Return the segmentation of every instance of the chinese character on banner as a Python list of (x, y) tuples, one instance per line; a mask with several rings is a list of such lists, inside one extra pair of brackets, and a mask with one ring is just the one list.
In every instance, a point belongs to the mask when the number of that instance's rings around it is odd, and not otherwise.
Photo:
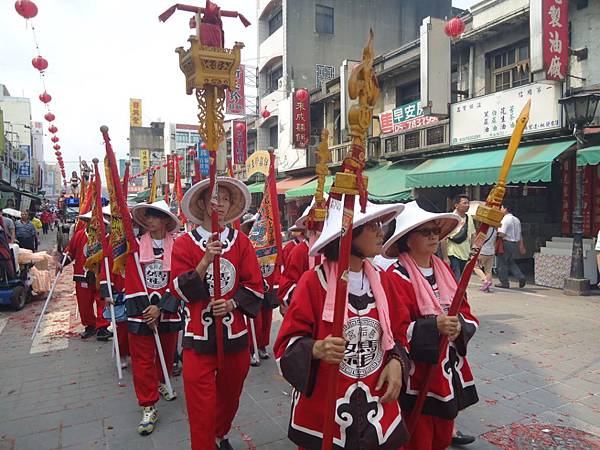
[(587, 237), (592, 237), (592, 188), (593, 186), (592, 181), (593, 167), (589, 165), (584, 166), (583, 187), (583, 235)]
[(303, 89), (298, 89), (293, 96), (293, 146), (296, 148), (307, 148), (310, 141), (310, 96), (307, 90)]
[(232, 140), (233, 162), (235, 164), (245, 164), (247, 157), (247, 129), (245, 121), (240, 121), (234, 120), (231, 127), (232, 133)]
[(394, 132), (394, 125), (392, 112), (387, 111), (389, 112), (384, 112), (379, 114), (380, 121), (381, 133), (385, 134)]
[(168, 183), (174, 183), (175, 181), (175, 169), (176, 159), (175, 155), (167, 155), (167, 179)]
[(244, 65), (240, 65), (238, 70), (236, 72), (236, 84), (234, 89), (228, 90), (226, 92), (226, 114), (239, 115), (245, 115), (245, 97), (244, 90), (245, 80)]
[(198, 153), (201, 175), (205, 177), (209, 176), (210, 166), (210, 155), (208, 149), (201, 149), (201, 142), (198, 142), (196, 146)]
[(135, 127), (142, 127), (142, 101), (139, 99), (130, 99), (130, 126)]
[(561, 173), (562, 195), (561, 222), (561, 233), (568, 236), (571, 232), (571, 218), (573, 202), (572, 201), (572, 167), (574, 163), (574, 158), (569, 159), (565, 159), (562, 163)]
[(568, 8), (569, 2), (565, 0), (542, 0), (543, 53), (544, 67), (547, 79), (561, 81), (565, 80), (568, 62)]

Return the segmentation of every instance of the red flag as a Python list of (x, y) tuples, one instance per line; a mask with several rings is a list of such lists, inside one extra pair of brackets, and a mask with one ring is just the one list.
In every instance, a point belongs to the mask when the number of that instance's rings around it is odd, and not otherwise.
[(97, 285), (99, 283), (102, 264), (102, 260), (104, 256), (104, 249), (107, 244), (105, 229), (104, 218), (102, 212), (101, 187), (101, 182), (97, 167), (97, 159), (94, 159), (95, 169), (94, 181), (90, 189), (93, 200), (92, 217), (87, 227), (88, 242), (87, 243), (87, 252), (88, 256), (84, 264), (85, 269), (96, 274)]
[(181, 221), (181, 223), (185, 225), (187, 221), (185, 216), (182, 212), (181, 208), (181, 204), (183, 197), (183, 192), (181, 184), (181, 179), (180, 166), (178, 160), (175, 163), (175, 181), (174, 185), (175, 193), (179, 210), (178, 215)]

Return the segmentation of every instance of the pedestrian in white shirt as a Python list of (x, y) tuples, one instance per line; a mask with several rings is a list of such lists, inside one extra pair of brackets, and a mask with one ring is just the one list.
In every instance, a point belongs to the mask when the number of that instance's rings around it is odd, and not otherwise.
[(509, 288), (509, 275), (512, 274), (519, 280), (519, 287), (522, 288), (526, 285), (526, 280), (524, 275), (517, 264), (516, 259), (519, 253), (523, 255), (526, 251), (522, 238), (521, 227), (521, 223), (519, 219), (512, 214), (512, 206), (503, 203), (501, 211), (505, 214), (502, 220), (500, 228), (498, 230), (498, 238), (502, 240), (503, 252), (497, 253), (498, 271), (498, 275), (500, 283), (496, 284), (496, 287)]
[(497, 232), (495, 228), (490, 227), (487, 232), (486, 239), (483, 244), (478, 258), (478, 262), (474, 270), (475, 274), (479, 277), (482, 282), (482, 286), (480, 287), (480, 291), (487, 293), (491, 292), (490, 288), (492, 284), (492, 271), (495, 255), (495, 247)]

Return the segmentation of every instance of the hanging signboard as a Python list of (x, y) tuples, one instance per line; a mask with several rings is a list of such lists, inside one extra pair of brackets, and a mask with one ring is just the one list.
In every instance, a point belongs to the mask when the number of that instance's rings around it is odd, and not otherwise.
[(246, 160), (246, 171), (248, 180), (252, 175), (257, 173), (261, 173), (266, 176), (270, 175), (269, 174), (270, 157), (269, 152), (264, 150), (256, 151)]
[(196, 146), (198, 153), (199, 162), (201, 175), (205, 177), (209, 176), (210, 170), (210, 154), (208, 149), (201, 149), (201, 142), (198, 142)]
[(240, 65), (236, 73), (236, 83), (234, 89), (226, 91), (226, 114), (237, 115), (245, 115), (245, 95), (244, 90), (245, 80), (244, 65)]
[(167, 155), (167, 182), (170, 183), (174, 183), (175, 181), (175, 170), (176, 156), (174, 155)]
[(424, 116), (420, 101), (417, 100), (400, 106), (394, 109), (383, 112), (379, 114), (380, 125), (382, 134), (398, 133), (403, 131), (432, 123), (438, 122), (439, 118), (432, 116)]
[(231, 127), (232, 133), (232, 140), (233, 162), (235, 164), (244, 164), (247, 158), (247, 127), (245, 121), (240, 121), (234, 120)]
[(308, 147), (310, 140), (310, 96), (306, 90), (299, 90), (293, 97), (293, 147), (303, 149)]

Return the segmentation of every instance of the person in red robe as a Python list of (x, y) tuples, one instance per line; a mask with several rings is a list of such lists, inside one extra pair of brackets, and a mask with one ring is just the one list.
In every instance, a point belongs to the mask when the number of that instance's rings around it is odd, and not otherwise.
[(295, 224), (287, 230), (291, 233), (292, 239), (286, 243), (282, 251), (283, 255), (282, 256), (283, 263), (284, 269), (288, 262), (291, 252), (302, 242), (306, 240), (305, 229)]
[[(178, 333), (182, 326), (179, 299), (172, 295), (169, 285), (172, 279), (173, 263), (174, 233), (178, 231), (180, 223), (176, 215), (172, 213), (164, 199), (150, 204), (144, 203), (134, 205), (131, 209), (133, 219), (144, 231), (139, 240), (139, 258), (143, 280), (138, 276), (125, 277), (125, 294), (128, 328), (129, 351), (131, 358), (134, 388), (142, 414), (137, 430), (140, 435), (149, 435), (154, 431), (158, 416), (156, 405), (161, 395), (166, 401), (173, 401), (177, 396), (176, 392), (169, 393), (165, 380), (157, 350), (153, 330), (157, 328), (168, 374), (172, 375), (173, 361), (175, 356)], [(126, 273), (137, 273), (138, 268), (133, 254), (129, 254), (126, 266)]]
[(358, 201), (355, 209), (348, 277), (348, 293), (343, 337), (331, 337), (339, 252), (339, 239), (343, 206), (339, 200), (331, 199), (328, 214), (322, 233), (310, 250), (311, 255), (324, 255), (324, 261), (304, 274), (299, 281), (293, 296), (301, 301), (294, 300), (286, 313), (274, 348), (282, 374), (294, 388), (288, 437), (302, 449), (317, 450), (322, 448), (324, 413), (324, 400), (327, 396), (328, 385), (326, 376), (328, 363), (339, 365), (339, 383), (335, 412), (334, 449), (372, 449), (397, 450), (408, 440), (408, 434), (404, 424), (398, 397), (408, 375), (409, 363), (406, 348), (406, 332), (409, 322), (408, 312), (396, 306), (402, 303), (390, 285), (386, 273), (374, 267), (368, 259), (380, 253), (383, 242), (382, 226), (401, 212), (404, 205), (375, 205), (369, 202), (363, 215)]
[[(397, 261), (386, 270), (394, 289), (410, 314), (411, 323), (407, 330), (407, 338), (410, 348), (410, 355), (413, 365), (406, 389), (401, 396), (401, 406), (408, 415), (413, 408), (428, 365), (436, 365), (423, 410), (409, 443), (404, 446), (405, 450), (441, 450), (451, 445), (453, 438), (453, 424), (458, 412), (478, 401), (473, 375), (467, 360), (467, 346), (478, 326), (478, 322), (471, 312), (468, 301), (464, 300), (458, 316), (447, 316), (457, 285), (450, 267), (435, 255), (441, 240), (456, 227), (460, 217), (453, 213), (436, 214), (425, 211), (412, 201), (397, 219), (393, 236), (383, 246), (383, 256)], [(447, 335), (450, 341), (445, 354), (440, 355), (438, 348), (441, 335)]]
[[(251, 201), (250, 193), (244, 183), (231, 177), (218, 177), (218, 213), (221, 230), (213, 230), (211, 222), (212, 205), (209, 179), (202, 180), (187, 191), (182, 201), (182, 209), (188, 221), (198, 224), (196, 228), (176, 240), (173, 249), (171, 290), (175, 296), (183, 301), (187, 317), (183, 342), (183, 378), (190, 430), (192, 450), (214, 449), (227, 450), (232, 448), (227, 437), (237, 410), (244, 382), (249, 369), (247, 324), (244, 316), (252, 318), (258, 314), (263, 297), (264, 285), (257, 258), (252, 244), (245, 235), (226, 225), (241, 217), (248, 208)], [(215, 318), (220, 318), (223, 334), (224, 361), (222, 367), (218, 367)], [(220, 255), (221, 297), (214, 299), (213, 262), (215, 255)]]

